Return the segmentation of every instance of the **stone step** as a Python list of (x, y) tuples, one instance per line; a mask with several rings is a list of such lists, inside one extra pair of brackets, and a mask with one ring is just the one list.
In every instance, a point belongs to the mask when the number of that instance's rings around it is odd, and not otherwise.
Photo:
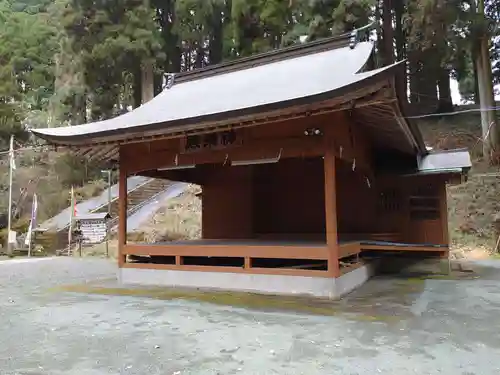
[[(136, 189), (128, 194), (127, 205), (129, 210), (149, 199), (163, 190), (173, 183), (169, 182), (171, 181), (165, 180), (156, 179), (149, 182), (143, 186)], [(117, 215), (119, 210), (119, 203), (117, 199), (111, 203), (110, 215), (113, 217)], [(98, 210), (98, 212), (104, 212), (108, 210), (107, 205)]]

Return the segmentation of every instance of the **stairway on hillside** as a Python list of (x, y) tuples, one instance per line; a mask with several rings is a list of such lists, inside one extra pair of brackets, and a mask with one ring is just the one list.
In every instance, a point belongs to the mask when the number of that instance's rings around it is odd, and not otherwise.
[[(137, 209), (156, 195), (164, 191), (174, 183), (168, 180), (151, 178), (151, 179), (133, 190), (128, 192), (127, 200), (128, 204), (127, 209), (127, 216), (135, 212)], [(38, 233), (35, 237), (35, 243), (42, 246), (47, 252), (52, 253), (57, 250), (60, 255), (67, 255), (68, 235), (68, 227), (55, 232)], [(111, 208), (110, 213), (112, 222), (118, 218), (119, 206), (119, 199), (117, 198), (111, 201)], [(92, 211), (92, 213), (103, 212), (108, 212), (108, 205), (106, 204)]]
[[(127, 194), (127, 213), (129, 214), (135, 211), (137, 207), (163, 191), (173, 183), (168, 180), (151, 178), (152, 179)], [(111, 201), (111, 208), (109, 213), (111, 216), (111, 220), (118, 218), (119, 208), (119, 200), (118, 198)], [(108, 212), (108, 205), (105, 205), (93, 211), (94, 213), (101, 212)]]

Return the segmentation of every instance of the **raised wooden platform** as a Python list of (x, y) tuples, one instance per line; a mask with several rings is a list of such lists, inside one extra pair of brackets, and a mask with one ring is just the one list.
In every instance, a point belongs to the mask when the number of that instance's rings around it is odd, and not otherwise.
[(367, 251), (401, 252), (433, 252), (443, 254), (449, 251), (449, 245), (431, 244), (422, 244), (408, 243), (384, 241), (362, 240), (352, 241), (341, 242), (339, 245), (339, 259), (346, 258)]
[(121, 266), (124, 268), (143, 268), (197, 271), (292, 275), (332, 277), (326, 268), (329, 253), (326, 243), (314, 241), (280, 241), (258, 240), (197, 240), (195, 241), (180, 241), (152, 244), (128, 244), (123, 247), (122, 255), (148, 257), (161, 260), (161, 262), (141, 263), (126, 263)]
[[(328, 260), (331, 254), (325, 242), (317, 241), (240, 240), (196, 240), (194, 241), (179, 241), (151, 244), (128, 244), (123, 247), (122, 255), (128, 256), (129, 262), (121, 264), (122, 268), (164, 269), (171, 270), (225, 272), (263, 274), (294, 275), (322, 277), (335, 277), (328, 269)], [(448, 247), (443, 245), (427, 244), (413, 244), (397, 242), (366, 240), (340, 242), (339, 247), (339, 260), (342, 260), (340, 274), (347, 273), (358, 260), (351, 258), (375, 251), (386, 252), (420, 252), (433, 253), (442, 257), (448, 254)], [(350, 266), (344, 267), (344, 263)]]

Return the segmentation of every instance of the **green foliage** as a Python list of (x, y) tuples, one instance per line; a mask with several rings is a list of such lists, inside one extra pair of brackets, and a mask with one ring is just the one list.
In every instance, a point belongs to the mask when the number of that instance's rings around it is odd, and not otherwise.
[(63, 186), (68, 187), (73, 185), (80, 186), (88, 182), (102, 177), (98, 166), (94, 165), (83, 159), (68, 153), (58, 155), (53, 165), (54, 171), (59, 177), (59, 181)]
[[(486, 5), (486, 15), (489, 21), (489, 31), (493, 38), (493, 43), (491, 51), (491, 55), (493, 63), (493, 76), (495, 84), (500, 84), (500, 18), (500, 2), (496, 1), (489, 1)], [(497, 91), (497, 94), (500, 94), (500, 92)]]
[(160, 33), (155, 22), (154, 11), (144, 6), (142, 1), (132, 0), (105, 2), (97, 4), (90, 0), (73, 0), (68, 3), (63, 13), (61, 22), (70, 40), (72, 53), (79, 55), (81, 65), (84, 70), (84, 82), (90, 96), (91, 116), (94, 121), (111, 117), (121, 111), (120, 102), (125, 101), (126, 106), (131, 99), (121, 97), (124, 76), (128, 74), (137, 74), (141, 64), (148, 63), (159, 64), (164, 57)]
[[(113, 0), (105, 1), (83, 0), (0, 0), (0, 150), (6, 149), (11, 133), (21, 142), (30, 142), (25, 127), (60, 126), (110, 118), (138, 105), (141, 100), (141, 69), (152, 65), (156, 78), (156, 93), (161, 89), (161, 74), (195, 69), (235, 58), (346, 32), (374, 21), (379, 23), (378, 40), (373, 67), (387, 56), (382, 44), (383, 0)], [(494, 82), (500, 84), (500, 1), (485, 0), (485, 15), (479, 14), (474, 0), (393, 0), (391, 13), (397, 59), (407, 59), (409, 87), (412, 101), (426, 104), (425, 114), (431, 110), (449, 86), (449, 75), (458, 80), (460, 92), (466, 100), (477, 100), (473, 61), (475, 56), (478, 36), (485, 34), (492, 38), (491, 52)], [(15, 183), (16, 191), (30, 180), (37, 180), (42, 217), (52, 216), (68, 205), (68, 190), (71, 185), (79, 186), (81, 198), (99, 193), (102, 183), (88, 184), (102, 178), (99, 167), (66, 154), (56, 156), (34, 155), (19, 161), (27, 176), (18, 171)], [(7, 182), (4, 177), (0, 182), (0, 206), (5, 212)]]
[(477, 1), (455, 0), (411, 0), (409, 4), (405, 23), (408, 34), (409, 49), (430, 54), (438, 65), (452, 68), (452, 76), (458, 80), (460, 92), (465, 100), (475, 100), (476, 87), (473, 65), (479, 44), (479, 39), (485, 35), (494, 41), (491, 53), (495, 83), (500, 83), (500, 72), (498, 68), (498, 62), (500, 47), (500, 30), (498, 26), (500, 19), (500, 6), (498, 2), (493, 0), (485, 0), (485, 14), (479, 12)]
[(342, 33), (361, 27), (370, 23), (371, 11), (375, 5), (375, 0), (346, 0), (344, 1), (340, 1), (338, 6), (335, 9), (332, 15), (333, 23), (333, 32)]
[[(187, 70), (296, 43), (341, 33), (379, 19), (383, 0), (119, 0), (100, 2), (89, 0), (0, 0), (0, 34), (4, 42), (0, 45), (0, 102), (16, 101), (18, 112), (9, 122), (29, 119), (30, 126), (74, 124), (113, 117), (140, 103), (141, 69), (152, 64), (156, 74)], [(395, 31), (398, 58), (409, 58), (410, 74), (425, 77), (413, 81), (414, 91), (436, 91), (434, 82), (443, 69), (459, 80), (462, 93), (469, 98), (474, 96), (474, 79), (471, 64), (474, 55), (475, 37), (487, 31), (493, 38), (499, 34), (500, 7), (496, 1), (486, 0), (485, 18), (476, 12), (476, 2), (471, 0), (407, 0), (393, 5), (393, 18), (402, 22), (404, 28)], [(491, 51), (494, 64), (494, 79), (500, 83), (500, 37), (496, 37)], [(430, 87), (422, 88), (424, 80)], [(157, 80), (157, 92), (161, 80)]]
[(0, 4), (0, 34), (3, 38), (0, 47), (0, 101), (5, 101), (11, 99), (22, 100), (28, 109), (40, 109), (47, 105), (48, 100), (53, 93), (54, 73), (54, 56), (57, 45), (55, 38), (55, 29), (46, 14), (32, 14), (25, 12), (15, 12), (9, 2), (3, 1)]
[(5, 149), (8, 147), (10, 139), (12, 133), (17, 139), (21, 141), (25, 141), (28, 139), (29, 135), (24, 128), (22, 123), (23, 113), (21, 109), (16, 102), (2, 102), (0, 99), (0, 148)]

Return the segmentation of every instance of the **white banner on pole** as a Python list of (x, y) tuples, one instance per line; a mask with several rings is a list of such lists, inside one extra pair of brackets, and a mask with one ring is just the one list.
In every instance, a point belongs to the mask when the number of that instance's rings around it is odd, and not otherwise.
[(11, 244), (15, 244), (17, 239), (17, 233), (18, 232), (10, 230), (12, 231), (9, 232), (8, 238), (8, 242)]

